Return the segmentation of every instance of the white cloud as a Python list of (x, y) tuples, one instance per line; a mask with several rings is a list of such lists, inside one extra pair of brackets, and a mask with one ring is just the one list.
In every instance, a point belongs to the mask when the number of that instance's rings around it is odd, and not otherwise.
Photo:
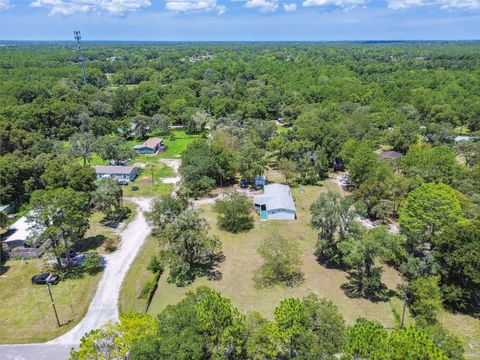
[(278, 1), (276, 0), (248, 0), (245, 5), (246, 8), (252, 8), (257, 9), (261, 12), (274, 12), (277, 10), (278, 6)]
[(389, 7), (396, 10), (400, 9), (404, 9), (414, 7), (439, 7), (442, 9), (472, 10), (480, 9), (480, 0), (389, 0)]
[(226, 6), (218, 4), (216, 0), (166, 0), (166, 9), (168, 10), (180, 12), (209, 11), (217, 11), (219, 15), (226, 13)]
[(349, 9), (354, 8), (358, 6), (362, 6), (366, 4), (369, 0), (305, 0), (302, 5), (305, 7), (318, 6), (334, 6), (346, 9)]
[(106, 13), (110, 15), (119, 16), (125, 15), (128, 11), (132, 11), (151, 6), (151, 0), (37, 0), (29, 4), (33, 7), (40, 8), (46, 8), (50, 9), (49, 15), (54, 15), (58, 14), (65, 15), (70, 15), (77, 12), (86, 13), (91, 12)]
[(297, 4), (295, 3), (285, 3), (287, 4), (283, 4), (283, 7), (286, 12), (295, 12), (297, 8)]
[(10, 2), (9, 0), (0, 0), (0, 10), (4, 10), (8, 9), (13, 6)]

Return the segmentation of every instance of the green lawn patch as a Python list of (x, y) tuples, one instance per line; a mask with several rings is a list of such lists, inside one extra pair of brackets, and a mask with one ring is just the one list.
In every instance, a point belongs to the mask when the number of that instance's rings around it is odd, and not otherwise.
[(31, 277), (44, 271), (43, 266), (45, 262), (39, 259), (25, 261), (21, 260), (9, 260), (4, 265), (5, 271), (0, 278), (0, 302), (1, 306), (0, 337), (0, 343), (21, 343), (42, 342), (50, 340), (66, 332), (75, 326), (84, 316), (96, 290), (97, 285), (102, 273), (93, 276), (86, 274), (82, 279), (69, 279), (52, 286), (52, 292), (62, 327), (58, 328), (48, 293), (45, 285), (31, 285)]
[[(164, 144), (167, 146), (167, 150), (164, 152), (159, 152), (157, 155), (153, 156), (138, 155), (135, 159), (135, 162), (144, 162), (143, 159), (145, 158), (149, 159), (162, 158), (176, 158), (180, 157), (181, 153), (186, 149), (189, 144), (197, 139), (201, 138), (202, 134), (188, 134), (183, 130), (173, 130), (172, 132), (176, 138), (174, 141), (170, 140), (170, 135), (164, 136), (159, 135), (155, 134), (151, 134), (150, 136), (156, 136), (160, 137), (164, 140)], [(128, 145), (132, 147), (136, 145), (144, 143), (140, 141), (129, 141)]]
[(146, 282), (153, 277), (153, 274), (149, 271), (147, 269), (151, 256), (157, 253), (159, 249), (158, 241), (151, 236), (148, 236), (138, 254), (127, 273), (121, 288), (119, 300), (119, 309), (120, 313), (137, 312), (144, 312), (146, 304), (146, 300), (139, 297), (143, 287)]

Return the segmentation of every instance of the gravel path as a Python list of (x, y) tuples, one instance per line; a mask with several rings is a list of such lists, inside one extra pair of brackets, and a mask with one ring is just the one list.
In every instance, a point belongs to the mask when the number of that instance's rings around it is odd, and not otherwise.
[(18, 360), (43, 359), (59, 360), (68, 359), (70, 349), (78, 345), (83, 335), (91, 330), (98, 328), (110, 321), (118, 321), (118, 302), (121, 284), (131, 264), (149, 233), (150, 229), (143, 215), (143, 211), (147, 210), (150, 205), (150, 199), (130, 199), (139, 206), (138, 216), (122, 231), (121, 236), (122, 241), (118, 250), (111, 254), (105, 255), (106, 266), (95, 295), (84, 318), (73, 328), (63, 335), (46, 343), (39, 344), (5, 345), (0, 345), (0, 359)]

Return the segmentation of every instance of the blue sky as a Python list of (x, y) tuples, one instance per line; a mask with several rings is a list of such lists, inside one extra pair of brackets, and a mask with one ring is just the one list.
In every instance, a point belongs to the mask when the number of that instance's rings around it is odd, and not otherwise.
[(214, 41), (296, 40), (303, 41), (372, 40), (427, 40), (444, 39), (449, 40), (480, 39), (480, 0), (0, 0), (0, 40), (60, 40), (71, 39), (73, 30), (81, 30), (84, 40), (103, 40)]

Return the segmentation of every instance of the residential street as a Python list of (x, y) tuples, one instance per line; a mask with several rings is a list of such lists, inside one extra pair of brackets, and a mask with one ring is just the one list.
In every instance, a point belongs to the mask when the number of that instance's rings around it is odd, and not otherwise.
[(59, 360), (68, 359), (71, 348), (77, 346), (85, 333), (97, 328), (110, 321), (118, 321), (118, 301), (121, 284), (129, 268), (150, 230), (143, 215), (143, 211), (147, 210), (150, 204), (150, 199), (130, 199), (139, 205), (139, 211), (137, 216), (125, 229), (121, 234), (121, 244), (118, 250), (111, 254), (105, 255), (106, 265), (103, 276), (99, 283), (96, 293), (84, 318), (72, 329), (63, 335), (46, 343), (40, 344), (6, 345), (0, 345), (0, 358), (11, 360), (35, 360), (44, 359)]

